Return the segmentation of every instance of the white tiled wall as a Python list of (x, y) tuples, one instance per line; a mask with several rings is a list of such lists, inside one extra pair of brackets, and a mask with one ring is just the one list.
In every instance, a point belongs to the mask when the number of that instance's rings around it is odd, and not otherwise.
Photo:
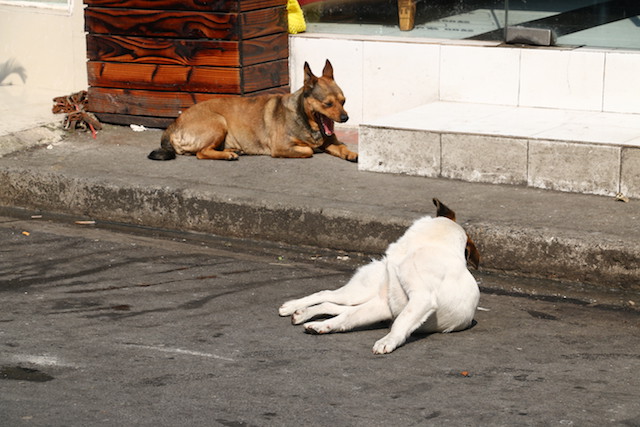
[(610, 52), (606, 54), (606, 59), (604, 79), (604, 85), (603, 110), (609, 112), (636, 113), (640, 113), (640, 52)]
[(304, 34), (290, 37), (290, 59), (292, 90), (302, 85), (302, 65), (306, 59), (319, 74), (325, 58), (331, 58), (336, 72), (336, 79), (346, 93), (351, 119), (347, 125), (354, 126), (438, 100), (445, 101), (605, 112), (640, 113), (640, 51), (619, 51), (588, 49), (562, 49), (500, 47), (492, 43), (485, 44), (427, 40), (423, 42), (389, 41), (364, 38), (357, 40), (329, 35)]
[(364, 42), (363, 73), (362, 79), (363, 85), (363, 117), (374, 119), (438, 100), (439, 96), (439, 62), (440, 46), (432, 44), (426, 44)]
[(518, 105), (519, 50), (508, 48), (442, 45), (441, 50), (440, 73), (440, 99), (447, 101), (481, 103), (509, 105)]
[(520, 89), (519, 106), (601, 111), (602, 107), (603, 77), (605, 56), (603, 52), (536, 49), (522, 49), (520, 53)]

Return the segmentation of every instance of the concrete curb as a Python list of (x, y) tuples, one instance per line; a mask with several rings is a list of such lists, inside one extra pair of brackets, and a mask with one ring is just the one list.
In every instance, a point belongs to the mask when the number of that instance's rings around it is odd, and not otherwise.
[[(374, 254), (382, 254), (389, 243), (402, 234), (412, 221), (361, 214), (357, 212), (333, 208), (321, 209), (253, 199), (238, 200), (226, 195), (168, 188), (116, 185), (51, 173), (35, 173), (25, 169), (0, 169), (0, 179), (4, 184), (0, 190), (0, 202), (5, 205), (89, 217), (109, 221), (181, 231), (194, 231), (230, 237), (248, 238)], [(482, 268), (529, 277), (548, 278), (594, 284), (629, 290), (640, 290), (640, 244), (636, 242), (622, 242), (597, 236), (598, 244), (583, 234), (562, 233), (557, 230), (517, 228), (486, 223), (464, 224), (468, 232), (477, 243), (482, 254)]]
[(333, 208), (322, 209), (251, 199), (240, 200), (228, 196), (185, 189), (179, 190), (163, 187), (117, 186), (50, 173), (43, 174), (17, 169), (11, 170), (0, 170), (0, 178), (5, 184), (0, 191), (0, 201), (5, 205), (88, 217), (117, 222), (182, 231), (195, 231), (230, 237), (249, 238), (375, 254), (383, 252), (388, 244), (402, 234), (412, 221), (381, 220), (375, 217)]
[(490, 269), (520, 276), (545, 278), (603, 286), (610, 289), (629, 289), (640, 290), (640, 244), (636, 241), (628, 241), (624, 242), (599, 235), (580, 233), (572, 233), (549, 228), (543, 229), (498, 226), (494, 224), (478, 224), (467, 227), (468, 233), (482, 243), (483, 263)]
[(154, 162), (146, 160), (146, 153), (158, 144), (159, 133), (133, 134), (129, 128), (106, 129), (95, 142), (86, 135), (77, 134), (48, 150), (21, 151), (0, 159), (0, 205), (87, 217), (95, 219), (171, 230), (200, 232), (229, 237), (246, 238), (379, 255), (418, 217), (434, 213), (429, 198), (436, 195), (453, 207), (482, 254), (481, 269), (520, 276), (583, 283), (607, 291), (640, 292), (640, 202), (620, 203), (602, 197), (559, 193), (514, 187), (361, 172), (352, 165), (322, 154), (311, 160), (272, 159), (265, 157), (244, 158), (237, 162), (211, 163), (185, 157), (169, 162)]

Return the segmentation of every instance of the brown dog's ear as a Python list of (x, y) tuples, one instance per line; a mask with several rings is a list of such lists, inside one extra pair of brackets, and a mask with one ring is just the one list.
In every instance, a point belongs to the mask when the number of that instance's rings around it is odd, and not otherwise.
[(305, 60), (304, 67), (304, 92), (308, 94), (315, 85), (318, 79), (313, 73), (310, 68), (309, 64)]
[(442, 216), (450, 219), (455, 222), (456, 220), (455, 212), (442, 203), (436, 198), (433, 198), (433, 202), (437, 209), (437, 215), (438, 217)]
[(328, 59), (327, 58), (323, 71), (323, 76), (332, 79), (334, 79), (333, 69), (332, 65)]
[(467, 236), (467, 243), (465, 249), (465, 257), (468, 263), (472, 265), (476, 270), (479, 268), (480, 256), (479, 252), (475, 246), (472, 240)]
[[(476, 270), (479, 268), (480, 256), (479, 252), (476, 247), (472, 240), (471, 240), (467, 234), (467, 242), (465, 248), (465, 257), (468, 263), (473, 266)], [(433, 202), (437, 209), (437, 217), (445, 217), (455, 222), (456, 220), (455, 212), (442, 203), (436, 198), (432, 198)]]

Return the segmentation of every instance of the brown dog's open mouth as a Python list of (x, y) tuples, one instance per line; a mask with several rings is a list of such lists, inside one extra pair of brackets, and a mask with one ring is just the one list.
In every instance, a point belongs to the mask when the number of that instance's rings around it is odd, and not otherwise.
[(321, 133), (325, 136), (332, 136), (334, 133), (334, 121), (322, 114), (315, 112), (315, 119), (319, 126)]

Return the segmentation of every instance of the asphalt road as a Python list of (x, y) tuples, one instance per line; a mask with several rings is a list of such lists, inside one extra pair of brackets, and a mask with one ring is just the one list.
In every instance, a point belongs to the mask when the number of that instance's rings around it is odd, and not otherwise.
[[(361, 259), (348, 254), (202, 236), (135, 234), (97, 228), (89, 224), (49, 222), (46, 218), (24, 219), (0, 217), (0, 420), (1, 426), (189, 425), (226, 426), (366, 426), (453, 425), (457, 426), (572, 425), (640, 425), (640, 315), (633, 311), (611, 310), (568, 302), (483, 293), (474, 328), (455, 334), (416, 337), (390, 355), (378, 356), (371, 354), (372, 343), (385, 334), (385, 325), (357, 332), (320, 336), (309, 335), (277, 315), (277, 307), (287, 299), (344, 284)], [(485, 284), (498, 278), (478, 276)]]

